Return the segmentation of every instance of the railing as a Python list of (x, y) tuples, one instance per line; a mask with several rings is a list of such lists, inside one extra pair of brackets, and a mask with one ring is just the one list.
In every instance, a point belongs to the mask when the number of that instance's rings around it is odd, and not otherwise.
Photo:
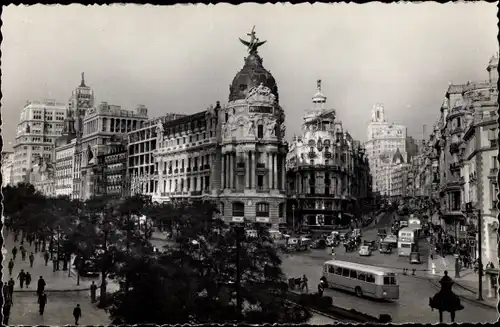
[(186, 172), (191, 172), (191, 167), (187, 167), (186, 170)]
[(177, 167), (175, 170), (174, 168), (174, 173), (178, 173), (179, 169)]
[(489, 172), (489, 175), (492, 176), (496, 177), (498, 173), (498, 168), (491, 168)]
[(205, 169), (210, 169), (210, 165), (206, 164), (202, 167)]
[(243, 162), (238, 162), (237, 164), (237, 168), (245, 168), (245, 163)]
[(256, 215), (256, 217), (269, 217), (269, 212), (258, 212), (257, 210)]
[(180, 168), (179, 172), (180, 170), (180, 173), (183, 173), (184, 172), (184, 168)]
[(200, 196), (202, 193), (202, 191), (191, 191), (190, 194), (192, 196)]

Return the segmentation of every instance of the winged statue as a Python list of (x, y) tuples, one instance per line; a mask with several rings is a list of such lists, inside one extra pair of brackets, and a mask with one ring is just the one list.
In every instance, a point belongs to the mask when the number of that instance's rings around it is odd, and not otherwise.
[(239, 37), (240, 42), (246, 46), (247, 46), (248, 51), (251, 55), (256, 53), (258, 48), (267, 42), (268, 41), (263, 41), (261, 42), (255, 35), (255, 26), (253, 26), (251, 33), (247, 33), (248, 36), (250, 36), (250, 41), (246, 41), (240, 38)]

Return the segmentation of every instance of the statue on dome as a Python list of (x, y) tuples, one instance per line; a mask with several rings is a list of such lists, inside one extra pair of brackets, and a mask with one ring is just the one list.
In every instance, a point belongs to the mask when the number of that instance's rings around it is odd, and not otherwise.
[(267, 42), (268, 41), (264, 41), (260, 42), (260, 41), (255, 35), (255, 25), (254, 25), (251, 32), (246, 34), (251, 37), (249, 42), (241, 39), (242, 38), (239, 38), (240, 42), (247, 46), (247, 49), (250, 54), (257, 54), (257, 48), (261, 46)]
[(160, 120), (162, 119), (158, 120), (157, 125), (157, 129), (156, 127), (157, 133), (163, 133), (164, 129), (163, 122)]

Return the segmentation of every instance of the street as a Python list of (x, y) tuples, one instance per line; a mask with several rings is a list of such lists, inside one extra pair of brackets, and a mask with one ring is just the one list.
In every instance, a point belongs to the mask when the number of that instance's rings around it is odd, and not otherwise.
[[(438, 311), (432, 312), (428, 304), (429, 298), (439, 291), (428, 281), (427, 262), (429, 250), (426, 242), (420, 242), (421, 264), (410, 265), (407, 257), (398, 257), (396, 250), (391, 254), (382, 254), (376, 251), (369, 257), (360, 257), (357, 252), (345, 253), (343, 246), (337, 246), (335, 259), (393, 268), (399, 276), (400, 294), (399, 300), (392, 302), (382, 302), (375, 300), (357, 297), (353, 294), (337, 290), (325, 289), (325, 295), (332, 296), (334, 305), (346, 308), (353, 308), (357, 310), (377, 317), (381, 314), (390, 314), (394, 323), (434, 323), (438, 321)], [(287, 277), (298, 277), (306, 274), (309, 280), (309, 291), (314, 293), (322, 273), (322, 266), (325, 261), (332, 259), (330, 248), (323, 250), (312, 250), (308, 252), (282, 256), (283, 263), (282, 267)], [(489, 309), (482, 306), (462, 301), (465, 309), (456, 313), (456, 322), (495, 322), (498, 318), (498, 313), (494, 308)], [(391, 214), (386, 214), (375, 226), (363, 231), (363, 240), (377, 240), (377, 228), (385, 228), (390, 231)], [(402, 268), (408, 268), (410, 272), (408, 276), (402, 274)], [(411, 276), (411, 268), (417, 269), (415, 276)], [(445, 315), (445, 322), (449, 321), (449, 315)]]

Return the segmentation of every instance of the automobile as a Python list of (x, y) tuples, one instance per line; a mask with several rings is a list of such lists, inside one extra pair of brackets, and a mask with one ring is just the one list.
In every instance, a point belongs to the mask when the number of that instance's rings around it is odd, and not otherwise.
[(385, 242), (381, 242), (379, 246), (379, 252), (382, 253), (387, 254), (391, 254), (392, 252), (392, 248), (391, 243)]
[(363, 245), (362, 245), (359, 250), (358, 252), (360, 256), (369, 256), (371, 255), (371, 251), (369, 246)]
[(409, 258), (410, 264), (420, 264), (421, 262), (420, 253), (418, 252), (411, 252)]
[(323, 239), (316, 239), (311, 243), (310, 247), (314, 249), (325, 249), (327, 245), (326, 241)]
[(396, 247), (398, 238), (397, 237), (397, 236), (393, 234), (388, 234), (383, 240), (383, 242), (389, 243), (392, 247)]
[(97, 265), (97, 258), (93, 257), (86, 259), (80, 256), (76, 256), (73, 262), (73, 266), (78, 270), (79, 275), (84, 276), (96, 276), (100, 274), (100, 271), (98, 266)]
[(382, 228), (380, 229), (378, 229), (378, 231), (377, 235), (382, 238), (385, 238), (387, 236), (387, 232), (386, 229)]
[(375, 251), (377, 249), (376, 245), (376, 241), (370, 240), (372, 241), (368, 240), (364, 240), (363, 243), (364, 246), (368, 246), (371, 251)]

